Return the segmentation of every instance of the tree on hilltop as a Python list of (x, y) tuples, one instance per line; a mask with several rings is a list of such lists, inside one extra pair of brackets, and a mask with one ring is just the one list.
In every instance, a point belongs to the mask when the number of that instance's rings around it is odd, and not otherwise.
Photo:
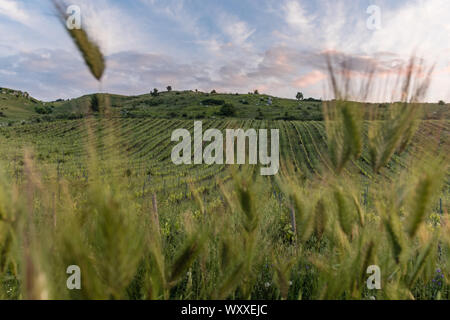
[(158, 96), (158, 89), (156, 88), (155, 87), (151, 93), (150, 92), (151, 96), (155, 97)]

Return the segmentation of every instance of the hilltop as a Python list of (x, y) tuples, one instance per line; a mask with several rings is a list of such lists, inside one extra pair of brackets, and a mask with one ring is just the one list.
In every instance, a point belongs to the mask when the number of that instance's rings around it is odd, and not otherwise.
[[(230, 117), (252, 119), (278, 119), (293, 120), (297, 119), (314, 120), (321, 120), (321, 100), (310, 99), (301, 101), (280, 98), (262, 94), (239, 94), (207, 93), (196, 91), (165, 91), (167, 92), (145, 94), (137, 96), (125, 96), (105, 94), (97, 95), (100, 100), (108, 99), (114, 114), (124, 117), (132, 117), (180, 118), (193, 119)], [(76, 99), (55, 103), (57, 113), (89, 113), (93, 95), (88, 95)]]
[[(312, 98), (301, 100), (281, 98), (259, 93), (238, 94), (192, 91), (175, 91), (155, 92), (134, 96), (128, 96), (104, 93), (87, 95), (77, 98), (66, 100), (61, 99), (51, 102), (44, 102), (33, 98), (26, 92), (2, 88), (0, 96), (0, 123), (12, 123), (16, 121), (30, 121), (34, 122), (47, 121), (58, 119), (75, 119), (82, 118), (89, 114), (95, 114), (98, 108), (106, 103), (111, 106), (112, 116), (124, 118), (156, 118), (201, 119), (234, 118), (264, 120), (286, 120), (319, 121), (323, 120), (322, 109), (322, 101)], [(424, 119), (440, 119), (449, 118), (448, 105), (432, 104), (426, 104)], [(376, 110), (381, 113), (389, 108), (390, 104), (369, 104), (366, 109), (367, 113), (372, 110)]]

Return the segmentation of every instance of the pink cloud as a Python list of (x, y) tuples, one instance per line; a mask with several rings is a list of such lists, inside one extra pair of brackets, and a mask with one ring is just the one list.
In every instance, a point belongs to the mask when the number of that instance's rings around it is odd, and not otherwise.
[(307, 87), (315, 84), (321, 81), (326, 78), (326, 74), (318, 70), (314, 70), (304, 75), (293, 82), (294, 86), (297, 87)]

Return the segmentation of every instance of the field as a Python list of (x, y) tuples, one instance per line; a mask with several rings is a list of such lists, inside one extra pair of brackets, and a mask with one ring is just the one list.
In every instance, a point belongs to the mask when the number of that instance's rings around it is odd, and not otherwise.
[[(410, 146), (403, 153), (394, 153), (384, 168), (375, 173), (367, 140), (371, 121), (364, 121), (362, 134), (365, 141), (361, 156), (356, 160), (351, 160), (339, 174), (335, 174), (324, 121), (304, 121), (229, 119), (203, 119), (204, 131), (208, 128), (276, 128), (280, 129), (281, 157), (281, 174), (277, 177), (260, 177), (256, 166), (194, 165), (175, 166), (169, 159), (174, 143), (170, 141), (170, 133), (177, 128), (193, 129), (194, 120), (145, 117), (131, 118), (87, 116), (83, 119), (32, 123), (0, 128), (1, 166), (4, 172), (0, 226), (3, 230), (1, 240), (2, 298), (86, 298), (175, 299), (222, 298), (357, 299), (375, 296), (381, 299), (415, 298), (420, 299), (449, 299), (447, 240), (432, 235), (449, 226), (444, 223), (448, 211), (449, 187), (446, 168), (435, 172), (430, 156), (448, 155), (449, 120), (422, 120)], [(414, 186), (420, 189), (424, 172), (439, 180), (429, 188), (418, 235), (408, 240), (408, 228), (402, 231), (397, 222), (410, 219), (405, 211), (412, 210), (402, 197), (414, 200)], [(80, 265), (84, 273), (82, 291), (65, 291), (65, 265)], [(383, 271), (384, 290), (367, 290), (365, 269), (376, 262)], [(16, 233), (24, 233), (36, 241), (17, 241)], [(27, 274), (26, 268), (32, 268), (35, 275)], [(395, 229), (395, 236), (390, 238), (390, 229)], [(390, 197), (391, 204), (381, 201)], [(434, 279), (444, 274), (446, 279)], [(380, 227), (383, 237), (378, 238)]]

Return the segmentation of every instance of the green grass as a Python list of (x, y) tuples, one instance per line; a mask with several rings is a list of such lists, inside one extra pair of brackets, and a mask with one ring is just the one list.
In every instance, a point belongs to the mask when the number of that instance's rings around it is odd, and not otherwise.
[(34, 108), (41, 103), (32, 98), (26, 98), (20, 95), (13, 94), (14, 90), (3, 88), (0, 91), (0, 123), (14, 121), (29, 119), (36, 114)]
[[(369, 150), (365, 143), (360, 160), (348, 163), (340, 175), (335, 175), (329, 158), (325, 122), (219, 119), (204, 120), (204, 128), (281, 128), (282, 171), (279, 178), (261, 178), (256, 167), (238, 166), (174, 166), (170, 160), (170, 132), (176, 128), (193, 128), (193, 120), (148, 118), (128, 119), (91, 118), (20, 125), (0, 128), (0, 164), (4, 170), (0, 222), (1, 229), (0, 248), (5, 252), (0, 277), (3, 284), (0, 294), (6, 299), (25, 298), (97, 299), (112, 298), (137, 299), (207, 299), (211, 298), (296, 299), (365, 299), (372, 295), (382, 299), (448, 299), (448, 252), (445, 226), (437, 204), (442, 199), (444, 212), (448, 212), (448, 180), (437, 171), (429, 170), (425, 149), (434, 144), (437, 153), (448, 154), (449, 120), (423, 121), (409, 148), (404, 153), (394, 155), (388, 165), (377, 174), (371, 171)], [(418, 235), (409, 241), (409, 214), (423, 209), (414, 205), (415, 190), (422, 190), (420, 176), (428, 171), (436, 185), (417, 204), (424, 204), (425, 214), (418, 222)], [(383, 290), (375, 293), (365, 289), (365, 260), (383, 269)], [(65, 267), (77, 263), (83, 270), (83, 291), (68, 291), (65, 287)], [(440, 230), (443, 255), (427, 254), (425, 262), (417, 260), (431, 242)], [(395, 250), (391, 249), (389, 232), (394, 232), (399, 239), (398, 263)], [(25, 259), (23, 232), (29, 233), (31, 256)], [(439, 287), (432, 281), (437, 269), (442, 269), (446, 277)], [(405, 219), (404, 228), (386, 223), (399, 223), (391, 217), (396, 211)], [(293, 203), (297, 226), (294, 233), (290, 217)], [(35, 270), (30, 280), (23, 272), (29, 267)], [(372, 243), (376, 244), (373, 255), (364, 257)], [(157, 200), (157, 213), (152, 208), (153, 194)]]

